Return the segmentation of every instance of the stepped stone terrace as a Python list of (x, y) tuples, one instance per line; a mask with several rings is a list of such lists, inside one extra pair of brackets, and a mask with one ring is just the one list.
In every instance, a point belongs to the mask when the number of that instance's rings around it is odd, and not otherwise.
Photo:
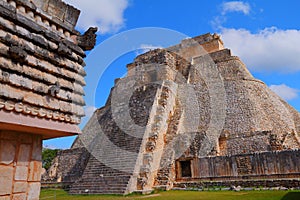
[[(223, 186), (238, 183), (244, 186), (263, 184), (291, 187), (299, 186), (300, 164), (299, 153), (300, 114), (293, 108), (269, 89), (267, 85), (253, 77), (241, 60), (237, 57), (232, 55), (230, 50), (225, 48), (219, 36), (215, 34), (206, 34), (183, 40), (180, 44), (164, 49), (157, 49), (138, 56), (127, 67), (128, 71), (127, 76), (116, 80), (105, 106), (96, 110), (83, 130), (83, 134), (77, 138), (70, 150), (60, 152), (45, 179), (69, 184), (71, 194), (91, 193), (96, 194), (124, 194), (135, 192), (147, 193), (156, 188), (169, 190), (175, 187), (195, 186), (199, 183), (207, 184), (212, 181)], [(69, 163), (67, 167), (64, 163)]]

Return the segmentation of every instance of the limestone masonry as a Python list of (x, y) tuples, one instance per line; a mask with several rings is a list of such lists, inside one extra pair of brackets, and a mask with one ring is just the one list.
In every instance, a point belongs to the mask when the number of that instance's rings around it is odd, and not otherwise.
[[(95, 111), (93, 115), (83, 130), (83, 134), (74, 142), (72, 149), (60, 152), (45, 179), (54, 181), (67, 182), (72, 194), (95, 193), (113, 193), (124, 194), (137, 191), (146, 193), (156, 188), (167, 189), (192, 185), (214, 181), (224, 185), (239, 181), (247, 185), (263, 183), (271, 185), (299, 186), (300, 164), (299, 138), (300, 128), (300, 114), (269, 89), (267, 85), (253, 77), (239, 58), (231, 55), (230, 49), (224, 48), (223, 43), (218, 35), (205, 34), (197, 37), (183, 40), (180, 44), (164, 49), (156, 49), (136, 57), (133, 63), (127, 65), (128, 71), (126, 78), (117, 79), (105, 106)], [(70, 165), (64, 166), (67, 161)]]
[(84, 78), (85, 74), (84, 65), (85, 50), (91, 50), (95, 44), (95, 36), (96, 28), (90, 28), (86, 33), (82, 35), (74, 29), (78, 19), (80, 11), (60, 0), (0, 0), (0, 199), (26, 199), (34, 200), (39, 198), (42, 163), (41, 160), (42, 140), (57, 137), (75, 135), (81, 132), (78, 126), (81, 118), (84, 114), (83, 107), (85, 103), (83, 99), (85, 82)]

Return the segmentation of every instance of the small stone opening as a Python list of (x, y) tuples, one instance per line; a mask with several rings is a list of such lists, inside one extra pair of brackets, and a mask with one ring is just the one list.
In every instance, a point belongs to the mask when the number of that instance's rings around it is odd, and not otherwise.
[(189, 160), (185, 160), (187, 161), (180, 161), (180, 165), (181, 177), (183, 178), (187, 178), (192, 176), (191, 171), (191, 161)]
[(151, 71), (147, 74), (149, 74), (150, 82), (152, 83), (157, 81), (157, 73), (154, 69), (153, 71)]

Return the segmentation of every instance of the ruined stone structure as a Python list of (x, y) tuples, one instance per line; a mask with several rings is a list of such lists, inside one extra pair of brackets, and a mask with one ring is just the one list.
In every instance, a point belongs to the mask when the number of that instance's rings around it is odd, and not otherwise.
[[(83, 130), (84, 134), (75, 141), (72, 148), (75, 156), (84, 150), (90, 151), (90, 156), (85, 156), (85, 166), (78, 171), (82, 171), (75, 182), (70, 185), (70, 194), (87, 193), (115, 193), (124, 194), (136, 191), (148, 192), (156, 188), (171, 189), (175, 186), (179, 187), (187, 183), (203, 181), (225, 181), (258, 180), (264, 178), (284, 180), (295, 177), (299, 178), (300, 168), (299, 149), (300, 114), (269, 89), (263, 82), (254, 78), (239, 58), (231, 55), (230, 50), (223, 47), (223, 43), (218, 35), (205, 34), (194, 38), (183, 40), (180, 44), (164, 49), (153, 50), (137, 57), (132, 64), (127, 65), (128, 71), (126, 78), (117, 79), (105, 106), (95, 111), (93, 115)], [(51, 176), (64, 182), (64, 174), (73, 173), (72, 169), (82, 165), (74, 164), (65, 172), (59, 171)]]
[(41, 162), (42, 140), (52, 138), (77, 134), (81, 132), (77, 125), (80, 123), (80, 119), (84, 114), (83, 108), (84, 102), (83, 97), (84, 93), (83, 88), (85, 84), (84, 78), (85, 74), (84, 65), (85, 50), (91, 50), (95, 43), (95, 28), (90, 29), (83, 35), (74, 30), (80, 11), (60, 0), (0, 0), (0, 7), (0, 199), (39, 199), (40, 184), (42, 164)]

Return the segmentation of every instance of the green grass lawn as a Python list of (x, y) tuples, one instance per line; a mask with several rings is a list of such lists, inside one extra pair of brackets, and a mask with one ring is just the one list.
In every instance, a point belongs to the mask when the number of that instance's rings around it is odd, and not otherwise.
[(40, 198), (41, 200), (45, 199), (50, 200), (52, 199), (59, 200), (109, 200), (113, 199), (118, 200), (144, 199), (155, 200), (300, 200), (300, 191), (242, 191), (238, 192), (228, 191), (208, 191), (204, 192), (192, 191), (174, 191), (160, 192), (149, 195), (130, 195), (126, 196), (106, 195), (68, 195), (66, 191), (60, 190), (42, 190)]

